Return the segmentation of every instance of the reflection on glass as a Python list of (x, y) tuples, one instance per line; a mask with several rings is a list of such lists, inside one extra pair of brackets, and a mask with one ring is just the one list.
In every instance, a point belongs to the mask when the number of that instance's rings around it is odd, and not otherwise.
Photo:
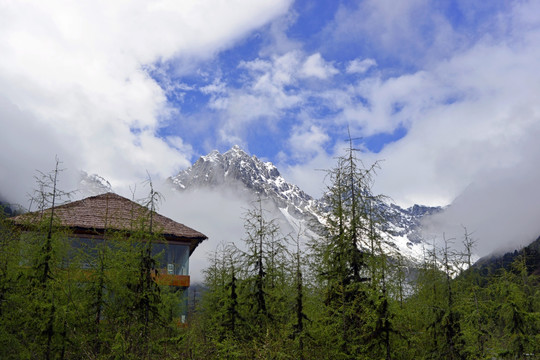
[[(155, 256), (160, 268), (163, 269), (166, 274), (175, 275), (189, 275), (189, 245), (169, 243), (170, 244), (156, 243), (152, 245), (152, 255)], [(93, 259), (97, 256), (97, 248), (103, 243), (103, 239), (95, 238), (72, 238), (70, 239), (74, 253), (69, 256), (73, 258), (77, 250), (83, 250), (87, 256), (84, 263), (82, 265), (83, 268), (92, 268)]]
[(162, 269), (166, 269), (167, 274), (176, 275), (189, 275), (189, 246), (187, 245), (168, 243), (170, 244), (153, 244), (152, 251), (154, 255), (156, 255)]

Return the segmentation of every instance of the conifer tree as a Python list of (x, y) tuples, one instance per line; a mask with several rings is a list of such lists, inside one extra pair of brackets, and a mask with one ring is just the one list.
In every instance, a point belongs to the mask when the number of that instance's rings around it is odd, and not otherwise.
[(455, 274), (455, 265), (452, 259), (453, 255), (450, 249), (451, 240), (445, 238), (443, 233), (444, 246), (442, 250), (442, 262), (445, 278), (445, 292), (446, 302), (444, 310), (445, 311), (442, 324), (442, 329), (445, 336), (447, 349), (446, 351), (448, 360), (452, 360), (460, 358), (459, 337), (460, 332), (458, 314), (455, 308), (455, 297), (452, 279)]
[(159, 273), (157, 266), (158, 262), (152, 251), (154, 243), (160, 239), (159, 231), (155, 228), (154, 221), (154, 216), (159, 203), (162, 199), (161, 194), (154, 189), (153, 183), (149, 175), (145, 182), (149, 189), (148, 196), (142, 200), (143, 204), (147, 211), (138, 220), (139, 226), (137, 230), (130, 234), (130, 240), (137, 251), (136, 262), (137, 273), (134, 278), (134, 282), (129, 285), (133, 294), (133, 301), (131, 305), (131, 310), (135, 316), (137, 323), (135, 328), (139, 335), (131, 343), (136, 354), (147, 357), (152, 351), (152, 333), (156, 326), (161, 324), (160, 304), (162, 305), (161, 289), (155, 280)]
[[(526, 354), (533, 354), (538, 351), (540, 347), (537, 342), (540, 329), (540, 318), (537, 298), (539, 294), (538, 287), (538, 280), (528, 274), (526, 264), (526, 256), (524, 252), (516, 258), (509, 270), (502, 269), (491, 284), (495, 297), (496, 309), (495, 313), (497, 332), (498, 337), (492, 343), (497, 350), (497, 355), (506, 358), (524, 358)], [(536, 282), (536, 286), (533, 286), (531, 280)]]
[(304, 348), (305, 338), (307, 337), (305, 324), (309, 319), (306, 313), (305, 306), (305, 292), (304, 288), (305, 284), (303, 266), (303, 253), (301, 247), (301, 230), (300, 230), (294, 242), (296, 246), (296, 249), (292, 255), (291, 259), (292, 261), (292, 273), (294, 277), (293, 287), (295, 292), (294, 307), (294, 313), (295, 321), (293, 328), (292, 338), (297, 341), (298, 347), (298, 359), (303, 360), (305, 359), (305, 352)]
[(456, 307), (460, 317), (459, 325), (460, 323), (461, 340), (463, 343), (463, 348), (462, 355), (468, 359), (486, 358), (487, 354), (486, 344), (489, 336), (488, 325), (489, 318), (488, 314), (491, 301), (487, 295), (487, 291), (481, 287), (478, 270), (473, 267), (472, 259), (474, 246), (476, 241), (472, 238), (472, 234), (468, 232), (467, 228), (463, 227), (464, 232), (463, 241), (464, 250), (463, 257), (463, 264), (460, 268), (460, 274), (455, 280), (457, 284), (456, 288), (461, 289), (456, 298)]
[[(339, 350), (334, 356), (341, 358), (356, 358), (368, 352), (371, 332), (369, 323), (373, 317), (374, 306), (373, 302), (375, 298), (379, 299), (379, 294), (369, 287), (375, 280), (375, 248), (378, 241), (374, 222), (375, 218), (371, 203), (374, 198), (371, 191), (373, 179), (378, 162), (367, 168), (356, 156), (356, 151), (352, 145), (352, 140), (349, 135), (349, 147), (346, 155), (337, 159), (337, 166), (329, 172), (330, 184), (326, 199), (331, 211), (326, 221), (325, 234), (320, 241), (315, 242), (313, 248), (315, 257), (319, 259), (317, 272), (323, 289), (326, 308), (329, 312), (322, 326), (329, 328), (334, 343)], [(387, 311), (384, 299), (379, 310)]]
[[(13, 227), (11, 223), (5, 219), (5, 213), (0, 214), (0, 358), (13, 359), (21, 354), (25, 354), (28, 351), (18, 333), (23, 327), (23, 321), (29, 319), (24, 312), (20, 316), (15, 312), (20, 309), (24, 311), (27, 300), (23, 295), (25, 286), (24, 281), (26, 277), (21, 268), (21, 262), (22, 245), (20, 241), (20, 235)], [(21, 300), (25, 300), (23, 305)]]
[(259, 330), (264, 332), (270, 321), (274, 319), (276, 314), (271, 313), (272, 307), (271, 301), (272, 291), (276, 286), (275, 281), (279, 274), (283, 257), (284, 248), (281, 243), (283, 240), (279, 233), (279, 228), (274, 220), (267, 220), (261, 198), (259, 198), (253, 208), (247, 211), (244, 220), (244, 224), (246, 237), (245, 240), (246, 250), (243, 254), (243, 267), (249, 271), (246, 281), (252, 283), (252, 287), (248, 284), (247, 291), (251, 292), (255, 301), (252, 305), (257, 318), (253, 325), (259, 328)]
[[(49, 359), (58, 354), (64, 357), (67, 340), (67, 320), (73, 309), (66, 296), (65, 261), (68, 248), (67, 237), (56, 229), (55, 206), (65, 197), (70, 195), (58, 189), (61, 161), (56, 158), (55, 169), (49, 173), (38, 172), (35, 177), (37, 188), (32, 196), (39, 207), (39, 218), (27, 218), (27, 228), (33, 231), (20, 234), (2, 226), (2, 249), (11, 259), (6, 258), (1, 262), (0, 280), (2, 303), (0, 307), (0, 316), (4, 330), (12, 335), (16, 334), (8, 348), (18, 349), (23, 357), (38, 357)], [(49, 210), (45, 211), (46, 206), (50, 206)]]

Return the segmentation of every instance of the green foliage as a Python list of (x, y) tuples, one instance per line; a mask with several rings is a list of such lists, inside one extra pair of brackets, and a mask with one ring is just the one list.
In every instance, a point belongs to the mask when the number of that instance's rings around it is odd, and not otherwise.
[[(283, 239), (275, 222), (267, 219), (260, 200), (245, 216), (245, 245), (238, 248), (234, 244), (220, 245), (211, 257), (205, 273), (205, 290), (199, 300), (191, 302), (188, 327), (177, 326), (179, 314), (187, 301), (181, 290), (160, 285), (154, 280), (161, 265), (150, 249), (153, 243), (164, 242), (150, 217), (136, 219), (129, 233), (106, 231), (104, 240), (77, 242), (46, 215), (30, 232), (20, 232), (4, 219), (0, 220), (0, 359), (9, 359), (325, 359), (507, 359), (538, 358), (540, 353), (540, 280), (532, 271), (535, 252), (516, 253), (510, 265), (488, 275), (470, 265), (472, 241), (465, 228), (465, 254), (452, 253), (446, 241), (444, 248), (427, 251), (424, 263), (411, 276), (408, 265), (401, 257), (387, 254), (379, 231), (384, 217), (372, 208), (371, 175), (374, 167), (364, 168), (351, 150), (330, 173), (329, 204), (333, 210), (326, 223), (325, 236), (302, 247), (300, 234), (294, 239)], [(153, 210), (159, 196), (153, 189), (146, 203)]]
[(198, 340), (207, 344), (203, 351), (206, 357), (209, 353), (218, 358), (244, 359), (261, 358), (290, 358), (283, 355), (289, 353), (283, 347), (292, 348), (302, 332), (290, 321), (295, 307), (295, 299), (289, 291), (296, 278), (290, 275), (290, 269), (287, 265), (288, 255), (283, 239), (278, 236), (277, 227), (272, 220), (267, 220), (260, 201), (246, 213), (246, 225), (245, 252), (233, 245), (221, 246), (210, 259), (210, 265), (205, 272), (205, 284), (207, 289), (197, 311), (198, 315), (197, 320), (206, 329), (204, 338)]

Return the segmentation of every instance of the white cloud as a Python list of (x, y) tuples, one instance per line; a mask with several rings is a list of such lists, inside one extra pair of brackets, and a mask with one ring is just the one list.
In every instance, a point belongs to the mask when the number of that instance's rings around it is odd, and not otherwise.
[[(388, 159), (386, 166), (393, 169), (392, 177), (406, 180), (392, 186), (389, 180), (387, 185), (399, 190), (398, 197), (420, 195), (438, 197), (445, 193), (448, 202), (479, 176), (480, 172), (490, 169), (504, 168), (515, 165), (517, 161), (529, 158), (540, 151), (532, 145), (527, 152), (517, 145), (521, 142), (534, 141), (529, 136), (538, 120), (540, 109), (534, 95), (540, 91), (540, 78), (534, 69), (540, 58), (540, 52), (533, 49), (537, 46), (532, 42), (526, 49), (508, 47), (504, 45), (494, 46), (478, 45), (467, 52), (456, 56), (450, 61), (442, 63), (430, 71), (428, 76), (414, 84), (409, 90), (414, 99), (404, 98), (407, 112), (412, 119), (409, 134), (399, 143), (389, 147), (380, 155)], [(456, 97), (452, 103), (452, 93)], [(402, 176), (411, 176), (407, 180)]]
[[(164, 185), (161, 190), (165, 200), (158, 209), (160, 213), (197, 230), (206, 235), (209, 239), (200, 244), (196, 250), (190, 257), (190, 273), (192, 283), (202, 282), (204, 278), (203, 271), (208, 265), (208, 258), (220, 243), (234, 243), (241, 247), (242, 240), (245, 236), (244, 222), (242, 217), (249, 207), (249, 202), (236, 193), (217, 192), (208, 190), (180, 193), (176, 191), (172, 191), (168, 185)], [(185, 206), (177, 206), (181, 203)]]
[(208, 106), (212, 109), (217, 110), (222, 110), (227, 108), (228, 104), (226, 95), (227, 91), (227, 87), (226, 83), (222, 82), (221, 79), (215, 79), (211, 84), (204, 86), (200, 88), (201, 93), (206, 94), (211, 96)]
[[(77, 162), (74, 154), (80, 151), (80, 146), (76, 142), (69, 147), (63, 142), (61, 137), (48, 126), (37, 121), (30, 113), (21, 111), (16, 105), (7, 100), (4, 96), (0, 95), (0, 113), (4, 119), (9, 119), (11, 123), (3, 125), (0, 134), (0, 142), (4, 148), (0, 155), (1, 170), (0, 175), (0, 194), (3, 199), (18, 203), (26, 208), (29, 204), (27, 194), (31, 194), (35, 187), (29, 186), (33, 181), (37, 170), (48, 172), (54, 169), (55, 163), (55, 155), (59, 155), (62, 162), (61, 168), (67, 168), (69, 172), (61, 172), (61, 188), (67, 191), (75, 189), (74, 179), (78, 178), (78, 174), (73, 169)], [(47, 151), (36, 151), (36, 149), (47, 149)]]
[(268, 58), (260, 58), (250, 61), (243, 61), (239, 64), (239, 68), (248, 71), (241, 86), (233, 89), (229, 88), (227, 95), (219, 98), (220, 104), (219, 110), (224, 111), (218, 115), (223, 116), (223, 126), (219, 131), (221, 141), (229, 145), (241, 143), (243, 138), (245, 138), (250, 126), (265, 126), (271, 131), (276, 129), (284, 114), (287, 110), (300, 108), (311, 97), (321, 97), (308, 83), (312, 78), (320, 80), (326, 80), (340, 72), (331, 63), (322, 58), (320, 52), (308, 55), (298, 50), (294, 50), (279, 55), (275, 54)]
[(261, 34), (263, 37), (263, 45), (258, 54), (263, 57), (269, 57), (288, 53), (302, 48), (302, 44), (300, 41), (292, 39), (287, 36), (287, 32), (290, 26), (294, 24), (298, 17), (298, 14), (291, 8), (287, 14), (278, 18), (270, 24), (267, 34)]
[(239, 63), (239, 68), (247, 70), (247, 77), (240, 88), (229, 90), (226, 97), (221, 98), (223, 106), (221, 116), (223, 116), (223, 125), (219, 132), (221, 141), (227, 145), (242, 144), (250, 125), (262, 122), (266, 125), (272, 127), (272, 122), (278, 122), (283, 111), (299, 105), (302, 101), (302, 96), (296, 92), (288, 90), (287, 86), (296, 85), (299, 70), (303, 56), (300, 52), (294, 51), (278, 56), (274, 56), (269, 59), (256, 59), (252, 61)]
[(291, 151), (294, 157), (299, 158), (319, 153), (324, 153), (323, 145), (331, 138), (319, 127), (311, 124), (308, 128), (301, 128), (301, 127), (294, 129), (288, 140)]
[(395, 60), (415, 66), (427, 64), (432, 58), (436, 60), (441, 55), (451, 55), (453, 51), (468, 45), (471, 39), (454, 30), (446, 17), (441, 13), (443, 8), (436, 1), (424, 0), (416, 0), (396, 2), (391, 0), (367, 0), (360, 2), (355, 2), (350, 5), (341, 5), (333, 22), (327, 26), (326, 33), (330, 38), (326, 47), (332, 49), (335, 44), (348, 44), (369, 50), (371, 56)]
[(364, 73), (371, 68), (375, 66), (377, 66), (377, 62), (373, 59), (369, 58), (365, 59), (355, 59), (349, 62), (348, 67), (347, 65), (346, 72), (349, 73), (355, 73), (362, 74)]
[[(161, 117), (173, 111), (167, 108), (164, 90), (141, 69), (157, 60), (166, 60), (176, 56), (189, 58), (193, 61), (208, 57), (227, 47), (250, 31), (265, 24), (288, 9), (290, 0), (253, 2), (242, 0), (228, 1), (138, 1), (130, 2), (75, 2), (49, 1), (45, 3), (3, 2), (0, 7), (0, 96), (7, 105), (1, 108), (2, 139), (17, 139), (26, 145), (25, 151), (14, 151), (12, 156), (23, 161), (29, 159), (53, 158), (57, 151), (60, 158), (73, 158), (74, 165), (93, 173), (98, 173), (110, 180), (113, 186), (122, 186), (144, 176), (146, 170), (158, 176), (168, 176), (181, 167), (189, 165), (190, 148), (183, 145), (184, 139), (162, 139), (156, 136)], [(12, 162), (2, 161), (3, 173), (20, 174)], [(31, 142), (33, 128), (46, 129), (40, 133), (45, 139)], [(27, 130), (23, 131), (18, 124), (20, 113), (27, 120)], [(27, 165), (39, 168), (48, 167), (39, 161), (31, 161)], [(8, 194), (20, 202), (21, 194)], [(19, 110), (5, 110), (6, 106)]]
[(315, 77), (321, 79), (326, 79), (340, 72), (331, 64), (325, 61), (322, 57), (320, 53), (315, 53), (307, 58), (303, 64), (301, 69), (300, 74), (305, 77)]
[(215, 81), (210, 84), (200, 88), (200, 91), (204, 94), (222, 94), (226, 92), (226, 84), (221, 81), (220, 79), (216, 79)]
[[(526, 246), (540, 235), (540, 226), (538, 219), (540, 208), (537, 185), (540, 180), (540, 172), (535, 166), (540, 159), (537, 153), (532, 159), (509, 168), (485, 172), (458, 197), (447, 210), (440, 214), (431, 217), (425, 220), (425, 233), (441, 239), (443, 231), (447, 238), (454, 238), (461, 242), (464, 231), (462, 226), (466, 227), (476, 241), (476, 252), (481, 256), (485, 256), (495, 251), (510, 251), (522, 246)], [(536, 136), (540, 135), (537, 131)]]
[[(305, 151), (301, 157), (303, 161), (299, 162), (293, 161), (289, 158), (284, 157), (278, 165), (278, 167), (286, 180), (297, 185), (304, 191), (311, 196), (315, 198), (320, 198), (331, 184), (328, 183), (328, 171), (332, 169), (336, 166), (336, 156), (344, 156), (344, 151), (347, 147), (348, 143), (341, 141), (336, 141), (329, 150), (323, 148), (323, 144), (329, 146), (325, 142), (325, 136), (323, 134), (315, 136), (319, 142), (319, 146), (313, 146), (310, 152)], [(315, 133), (323, 130), (315, 128)], [(310, 137), (308, 132), (307, 137)]]
[(176, 149), (181, 153), (186, 154), (192, 154), (193, 152), (192, 146), (188, 144), (186, 144), (182, 138), (178, 136), (167, 136), (165, 139), (168, 145)]

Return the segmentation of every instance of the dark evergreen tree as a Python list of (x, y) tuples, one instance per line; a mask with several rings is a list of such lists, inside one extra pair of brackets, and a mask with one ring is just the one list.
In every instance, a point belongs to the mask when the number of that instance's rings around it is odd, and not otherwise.
[[(330, 184), (326, 199), (331, 212), (326, 222), (325, 234), (320, 241), (314, 242), (313, 251), (318, 263), (317, 270), (325, 301), (325, 307), (328, 313), (321, 326), (329, 329), (332, 340), (338, 352), (333, 355), (337, 358), (356, 358), (367, 355), (373, 349), (373, 344), (383, 337), (387, 338), (386, 344), (389, 350), (389, 328), (388, 299), (386, 291), (385, 277), (385, 270), (379, 267), (385, 263), (376, 249), (380, 249), (376, 222), (380, 219), (371, 205), (375, 198), (371, 190), (377, 163), (367, 168), (356, 156), (356, 151), (351, 144), (353, 139), (349, 138), (349, 148), (346, 155), (337, 159), (337, 166), (329, 172)], [(383, 313), (382, 321), (373, 314), (378, 311)]]

